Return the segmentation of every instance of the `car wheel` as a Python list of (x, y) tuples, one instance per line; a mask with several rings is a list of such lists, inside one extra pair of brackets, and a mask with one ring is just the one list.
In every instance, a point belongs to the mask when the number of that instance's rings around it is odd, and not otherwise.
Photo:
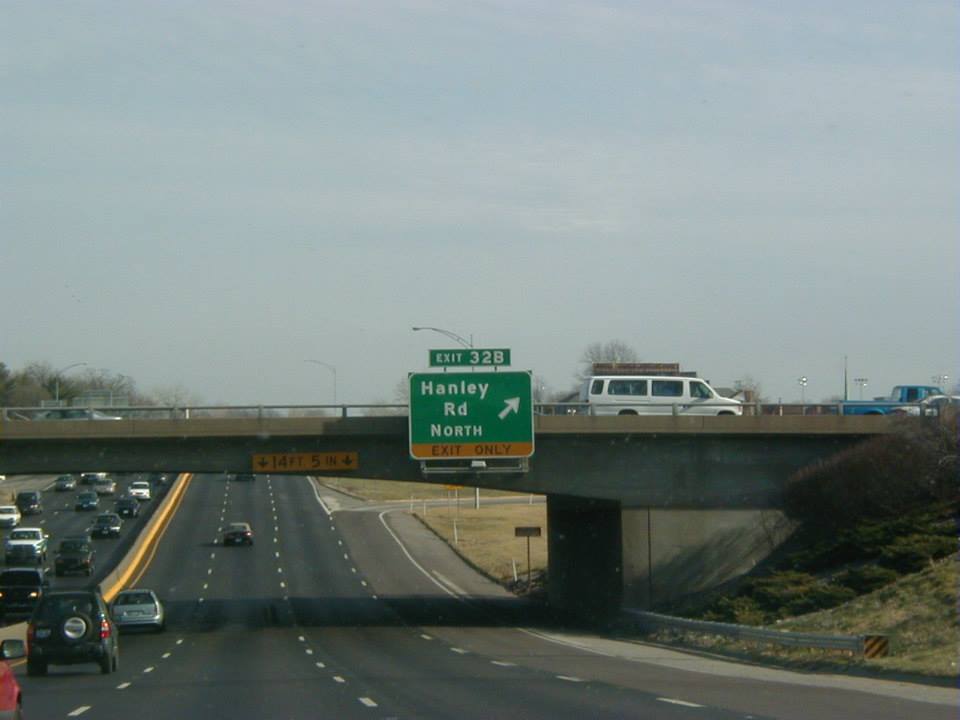
[(95, 627), (92, 618), (88, 615), (84, 613), (74, 613), (63, 619), (59, 627), (59, 633), (63, 640), (69, 644), (74, 644), (93, 639)]
[(48, 668), (46, 661), (36, 660), (28, 660), (27, 665), (27, 672), (28, 676), (43, 676), (47, 674)]
[(101, 657), (99, 661), (101, 672), (101, 674), (110, 674), (115, 668), (115, 663), (112, 654), (108, 653)]

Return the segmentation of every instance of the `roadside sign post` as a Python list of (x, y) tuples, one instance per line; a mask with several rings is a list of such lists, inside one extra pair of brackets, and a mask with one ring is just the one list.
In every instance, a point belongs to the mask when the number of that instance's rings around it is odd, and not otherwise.
[(532, 390), (531, 373), (514, 371), (483, 372), (411, 373), (409, 377), (410, 399), (409, 428), (410, 456), (415, 459), (426, 460), (509, 458), (528, 458), (534, 453)]
[(527, 591), (529, 592), (532, 580), (531, 577), (532, 573), (531, 568), (531, 554), (530, 537), (541, 537), (541, 526), (515, 526), (515, 537), (526, 537), (527, 563)]

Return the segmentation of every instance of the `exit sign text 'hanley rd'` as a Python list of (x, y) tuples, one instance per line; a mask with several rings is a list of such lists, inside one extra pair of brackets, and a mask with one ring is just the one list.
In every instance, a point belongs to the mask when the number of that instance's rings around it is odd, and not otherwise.
[(523, 458), (533, 455), (532, 385), (530, 372), (462, 372), (458, 373), (414, 373), (410, 375), (410, 455), (416, 459), (432, 459)]

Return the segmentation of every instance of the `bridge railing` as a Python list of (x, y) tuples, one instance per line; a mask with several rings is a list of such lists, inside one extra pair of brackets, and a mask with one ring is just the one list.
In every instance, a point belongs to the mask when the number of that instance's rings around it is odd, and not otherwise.
[[(46, 421), (51, 420), (73, 422), (106, 422), (119, 419), (169, 419), (173, 420), (211, 418), (324, 418), (374, 416), (406, 416), (408, 411), (406, 405), (396, 404), (338, 404), (334, 405), (247, 405), (135, 406), (93, 406), (52, 408), (48, 407), (0, 407), (0, 417), (5, 421)], [(62, 410), (97, 411), (82, 417), (56, 417), (56, 412)]]

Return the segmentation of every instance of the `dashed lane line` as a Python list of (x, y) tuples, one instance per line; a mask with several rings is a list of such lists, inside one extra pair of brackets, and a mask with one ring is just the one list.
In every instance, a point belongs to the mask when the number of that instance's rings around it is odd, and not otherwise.
[(376, 707), (379, 705), (375, 701), (368, 697), (361, 697), (357, 700), (367, 707)]
[(335, 675), (331, 678), (336, 682), (342, 684), (346, 684), (346, 680), (342, 677), (338, 675)]
[(79, 706), (67, 714), (68, 717), (76, 717), (90, 710), (92, 706)]
[(124, 682), (115, 687), (117, 688), (115, 689), (122, 690), (128, 688), (132, 684), (129, 682)]
[(143, 670), (143, 673), (150, 673), (154, 671), (154, 666), (149, 666)]
[(557, 675), (556, 678), (562, 680), (569, 682), (578, 683), (585, 682), (584, 679), (577, 677), (573, 676), (561, 675)]
[(516, 667), (516, 663), (505, 661), (494, 660), (490, 663), (502, 667)]
[(432, 636), (431, 636), (427, 634), (420, 634), (420, 637), (425, 640), (429, 640), (428, 641), (433, 639)]
[(452, 652), (463, 655), (468, 654), (468, 651), (464, 649), (456, 647), (453, 647), (449, 648)]
[(160, 657), (163, 659), (168, 659), (171, 655), (171, 653), (170, 652), (166, 652)]

